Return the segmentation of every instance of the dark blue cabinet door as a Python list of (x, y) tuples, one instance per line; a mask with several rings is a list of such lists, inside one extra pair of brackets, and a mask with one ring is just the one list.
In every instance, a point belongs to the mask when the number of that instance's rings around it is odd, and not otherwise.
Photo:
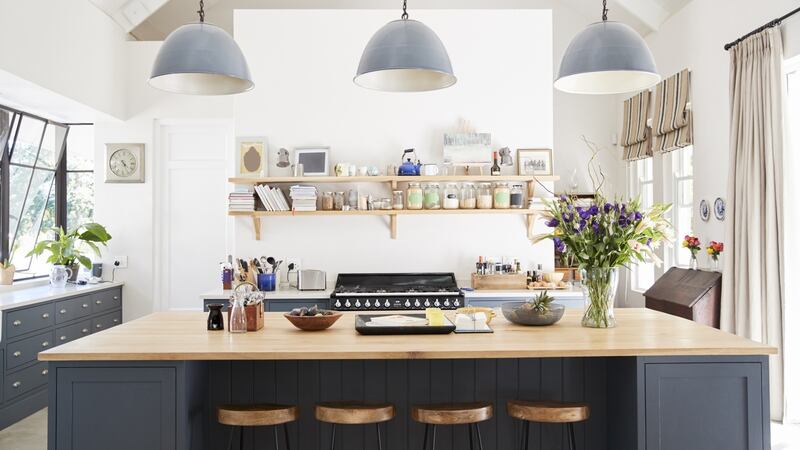
[(49, 450), (163, 450), (176, 449), (176, 367), (157, 367), (147, 368), (57, 367), (56, 405), (55, 436), (51, 430)]
[(645, 408), (646, 450), (707, 450), (714, 449), (737, 450), (768, 450), (769, 430), (765, 430), (764, 414), (769, 415), (762, 410), (766, 404), (762, 363), (707, 363), (701, 364), (685, 363), (645, 364)]

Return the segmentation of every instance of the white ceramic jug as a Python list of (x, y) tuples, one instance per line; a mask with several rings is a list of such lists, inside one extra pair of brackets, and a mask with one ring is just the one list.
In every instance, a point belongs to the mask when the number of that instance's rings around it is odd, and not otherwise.
[(50, 273), (49, 280), (52, 287), (61, 288), (65, 287), (68, 279), (72, 276), (72, 269), (67, 267), (63, 265), (53, 265)]

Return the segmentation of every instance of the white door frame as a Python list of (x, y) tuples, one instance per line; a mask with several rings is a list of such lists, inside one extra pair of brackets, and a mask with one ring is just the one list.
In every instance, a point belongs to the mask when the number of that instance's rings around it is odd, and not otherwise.
[[(164, 210), (169, 193), (169, 185), (166, 181), (168, 161), (168, 149), (164, 148), (162, 131), (164, 127), (184, 125), (211, 125), (227, 127), (229, 133), (225, 150), (226, 176), (233, 176), (233, 151), (235, 140), (235, 123), (233, 119), (217, 118), (168, 118), (168, 119), (154, 119), (153, 140), (153, 166), (154, 234), (153, 269), (154, 293), (153, 305), (154, 311), (164, 311), (168, 306), (167, 297), (169, 293), (169, 253), (165, 250), (164, 221), (168, 214)], [(232, 222), (229, 218), (226, 222), (225, 242), (228, 253), (233, 247)], [(198, 307), (202, 304), (198, 297)]]

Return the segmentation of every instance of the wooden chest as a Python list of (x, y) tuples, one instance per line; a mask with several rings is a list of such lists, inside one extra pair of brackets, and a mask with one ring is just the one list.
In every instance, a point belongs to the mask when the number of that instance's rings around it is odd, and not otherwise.
[(699, 270), (694, 270), (672, 267), (645, 292), (646, 307), (655, 310), (692, 320), (699, 323), (714, 327), (719, 329), (720, 315), (721, 283), (722, 276), (719, 272)]

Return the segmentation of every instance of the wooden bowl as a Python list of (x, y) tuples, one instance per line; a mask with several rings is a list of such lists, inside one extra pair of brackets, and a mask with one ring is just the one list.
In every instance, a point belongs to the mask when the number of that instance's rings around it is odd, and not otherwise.
[(332, 311), (333, 314), (316, 316), (295, 316), (288, 313), (284, 313), (284, 317), (290, 321), (297, 328), (304, 331), (318, 331), (327, 329), (335, 323), (342, 315), (342, 313), (337, 311)]
[(563, 272), (548, 272), (543, 274), (543, 277), (544, 281), (552, 283), (558, 283), (563, 280), (563, 279), (565, 275)]

